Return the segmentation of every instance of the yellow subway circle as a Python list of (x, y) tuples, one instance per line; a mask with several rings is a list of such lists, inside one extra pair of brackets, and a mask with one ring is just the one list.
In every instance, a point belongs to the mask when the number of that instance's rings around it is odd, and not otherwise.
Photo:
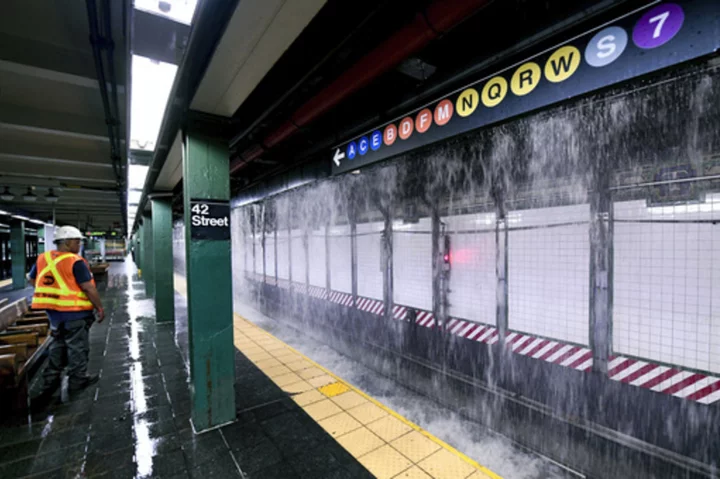
[(514, 73), (511, 79), (511, 89), (514, 94), (518, 96), (523, 96), (528, 94), (534, 90), (540, 82), (541, 76), (541, 68), (537, 63), (531, 62), (527, 62), (519, 67)]
[(501, 76), (497, 76), (488, 81), (483, 88), (482, 93), (482, 102), (487, 107), (493, 107), (502, 102), (506, 95), (508, 90), (508, 84), (506, 79)]
[(576, 47), (568, 45), (560, 48), (553, 53), (546, 62), (544, 72), (547, 80), (554, 83), (558, 83), (566, 80), (572, 76), (578, 68), (580, 64), (582, 55)]
[(461, 93), (456, 101), (456, 110), (459, 116), (466, 117), (472, 114), (477, 108), (479, 104), (479, 95), (477, 91), (473, 88), (468, 88)]

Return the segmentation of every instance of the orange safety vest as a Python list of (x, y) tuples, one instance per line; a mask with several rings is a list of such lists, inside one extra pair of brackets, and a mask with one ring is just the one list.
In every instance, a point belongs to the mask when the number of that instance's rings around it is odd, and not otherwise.
[[(75, 279), (73, 272), (73, 266), (78, 261), (84, 261), (89, 266), (85, 259), (73, 253), (64, 253), (57, 251), (48, 251), (38, 257), (36, 267), (35, 289), (32, 301), (32, 309), (46, 309), (65, 312), (93, 310), (94, 307)], [(95, 285), (94, 279), (92, 279), (93, 285)]]

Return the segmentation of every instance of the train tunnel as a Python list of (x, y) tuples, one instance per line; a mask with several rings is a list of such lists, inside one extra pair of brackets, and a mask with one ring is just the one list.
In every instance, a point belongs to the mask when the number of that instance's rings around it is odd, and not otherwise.
[[(35, 370), (16, 364), (15, 389), (26, 382), (25, 396), (11, 400), (0, 433), (0, 476), (17, 477), (45, 474), (111, 475), (115, 463), (121, 477), (359, 477), (518, 478), (717, 477), (720, 464), (720, 108), (720, 6), (711, 0), (542, 2), (477, 0), (369, 1), (134, 1), (123, 5), (124, 45), (116, 38), (117, 57), (97, 67), (119, 204), (80, 223), (83, 205), (63, 210), (64, 190), (92, 190), (92, 174), (83, 186), (60, 186), (59, 213), (8, 208), (8, 225), (0, 225), (3, 277), (11, 306), (0, 310), (0, 345), (33, 315), (33, 289), (17, 278), (45, 257), (59, 225), (72, 223), (89, 238), (80, 254), (91, 259), (124, 238), (98, 287), (108, 320), (89, 327), (90, 369), (99, 373), (98, 384), (74, 397), (63, 384), (50, 406), (39, 411), (32, 401), (47, 368), (38, 339)], [(110, 3), (99, 2), (100, 32), (89, 19), (90, 50), (112, 55)], [(31, 178), (15, 150), (1, 147), (0, 179)], [(0, 70), (20, 76), (21, 50), (0, 49)], [(52, 448), (71, 432), (77, 433), (77, 450), (58, 463)], [(0, 115), (0, 132), (22, 147), (12, 123), (17, 108)], [(48, 339), (58, 341), (53, 311), (48, 311)], [(20, 230), (26, 242), (24, 263), (15, 256)], [(112, 81), (121, 85), (122, 114), (117, 105)], [(98, 235), (106, 216), (119, 222)], [(107, 72), (116, 62), (126, 78)], [(25, 12), (22, 2), (13, 2), (15, 15)], [(14, 34), (3, 21), (0, 36)]]

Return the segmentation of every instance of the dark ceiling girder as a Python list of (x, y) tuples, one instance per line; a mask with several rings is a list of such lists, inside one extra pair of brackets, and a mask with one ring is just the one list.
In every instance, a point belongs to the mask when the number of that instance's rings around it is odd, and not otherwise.
[[(109, 0), (103, 0), (101, 14), (103, 31), (100, 30), (96, 0), (86, 0), (90, 38), (93, 53), (93, 57), (103, 105), (111, 152), (111, 160), (116, 180), (117, 194), (121, 209), (121, 222), (127, 231), (127, 224), (125, 194), (125, 176), (122, 162), (121, 143), (121, 127), (117, 89), (117, 79), (115, 75), (114, 64), (115, 60), (114, 51), (114, 41), (112, 35), (111, 9)], [(111, 99), (108, 91), (102, 51), (107, 51), (108, 79), (111, 83), (112, 93)]]
[[(185, 51), (176, 76), (163, 117), (158, 139), (143, 190), (143, 194), (139, 203), (138, 212), (144, 211), (147, 195), (151, 193), (168, 155), (169, 150), (180, 128), (183, 118), (212, 57), (213, 53), (225, 30), (240, 0), (225, 0), (223, 1), (199, 1), (193, 19), (193, 24)], [(138, 214), (135, 219), (135, 224), (130, 232), (135, 230), (142, 215)]]
[(324, 114), (353, 93), (362, 88), (424, 47), (429, 43), (467, 18), (489, 4), (493, 0), (436, 0), (422, 12), (417, 14), (413, 20), (372, 50), (294, 112), (287, 121), (263, 138), (260, 144), (243, 152), (231, 164), (230, 169), (232, 175), (261, 155), (264, 150), (272, 148), (298, 132), (302, 128)]
[(170, 64), (178, 64), (182, 56), (190, 30), (189, 26), (158, 15), (153, 14), (140, 10), (135, 10), (133, 17), (133, 29), (132, 48), (133, 54)]

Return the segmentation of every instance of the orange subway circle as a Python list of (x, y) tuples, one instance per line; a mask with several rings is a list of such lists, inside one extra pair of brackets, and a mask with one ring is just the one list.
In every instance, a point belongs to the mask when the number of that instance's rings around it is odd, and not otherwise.
[(410, 117), (406, 117), (400, 122), (399, 127), (399, 132), (398, 134), (400, 138), (404, 140), (408, 138), (412, 135), (414, 128), (414, 120)]
[(427, 108), (422, 110), (417, 114), (415, 122), (415, 128), (419, 133), (423, 133), (427, 131), (430, 127), (432, 123), (433, 115), (430, 109)]
[(383, 141), (385, 145), (390, 146), (396, 141), (398, 133), (397, 127), (393, 124), (388, 124), (384, 130), (383, 137)]
[(435, 122), (438, 126), (442, 126), (448, 123), (453, 116), (454, 110), (453, 104), (450, 100), (446, 99), (438, 104), (435, 109), (434, 114), (434, 118)]

